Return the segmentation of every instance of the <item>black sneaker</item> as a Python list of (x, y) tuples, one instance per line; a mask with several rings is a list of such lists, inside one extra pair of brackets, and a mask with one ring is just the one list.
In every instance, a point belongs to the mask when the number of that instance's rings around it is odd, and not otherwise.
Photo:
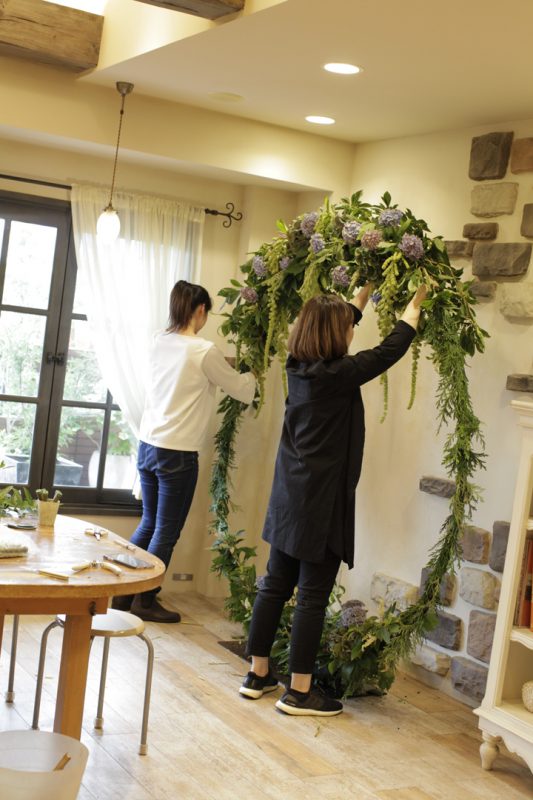
[(181, 617), (179, 613), (165, 609), (154, 596), (148, 599), (150, 601), (148, 605), (145, 599), (140, 595), (136, 595), (131, 606), (131, 613), (139, 617), (144, 621), (151, 621), (161, 623), (180, 623)]
[(308, 693), (297, 692), (294, 690), (288, 689), (276, 703), (276, 708), (289, 715), (304, 716), (333, 716), (341, 713), (343, 709), (343, 705), (340, 701), (330, 698), (319, 690), (313, 689)]
[(270, 672), (264, 677), (257, 676), (254, 672), (250, 671), (245, 678), (242, 685), (239, 689), (239, 693), (244, 696), (253, 699), (258, 699), (265, 693), (275, 691), (278, 685), (278, 681)]

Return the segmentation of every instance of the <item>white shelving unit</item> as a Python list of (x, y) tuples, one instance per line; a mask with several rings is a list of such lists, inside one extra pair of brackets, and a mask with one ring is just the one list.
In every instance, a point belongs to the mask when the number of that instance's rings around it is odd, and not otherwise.
[(512, 626), (519, 587), (522, 559), (528, 533), (533, 529), (533, 401), (513, 401), (511, 405), (519, 416), (519, 423), (522, 429), (522, 444), (506, 558), (485, 696), (480, 707), (474, 711), (479, 717), (479, 726), (483, 733), (483, 742), (480, 748), (481, 761), (483, 769), (490, 769), (499, 751), (498, 745), (503, 742), (508, 749), (523, 758), (533, 772), (533, 714), (524, 708), (521, 697), (521, 687), (527, 680), (533, 680), (533, 632), (527, 628)]

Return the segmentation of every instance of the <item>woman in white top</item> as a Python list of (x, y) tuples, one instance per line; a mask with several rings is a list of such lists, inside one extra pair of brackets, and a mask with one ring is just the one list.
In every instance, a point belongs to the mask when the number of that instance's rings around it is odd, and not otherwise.
[[(256, 383), (252, 373), (240, 374), (230, 367), (219, 349), (211, 342), (196, 335), (204, 326), (212, 306), (208, 292), (201, 286), (179, 281), (171, 291), (169, 328), (155, 334), (152, 346), (146, 404), (141, 423), (138, 464), (142, 493), (143, 517), (131, 540), (135, 544), (159, 557), (167, 567), (191, 506), (198, 475), (198, 452), (206, 435), (217, 385), (234, 398), (248, 404), (254, 399)], [(131, 611), (145, 620), (161, 622), (180, 622), (180, 614), (163, 609), (156, 597), (157, 589), (133, 597), (116, 598), (115, 602), (124, 610), (131, 606)]]

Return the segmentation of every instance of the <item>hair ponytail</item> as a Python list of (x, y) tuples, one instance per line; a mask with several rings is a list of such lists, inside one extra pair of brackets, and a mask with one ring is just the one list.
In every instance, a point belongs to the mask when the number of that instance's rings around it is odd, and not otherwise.
[(170, 295), (168, 332), (175, 332), (187, 328), (194, 313), (200, 305), (204, 305), (207, 313), (212, 309), (212, 301), (207, 291), (202, 286), (190, 283), (181, 279), (174, 286)]

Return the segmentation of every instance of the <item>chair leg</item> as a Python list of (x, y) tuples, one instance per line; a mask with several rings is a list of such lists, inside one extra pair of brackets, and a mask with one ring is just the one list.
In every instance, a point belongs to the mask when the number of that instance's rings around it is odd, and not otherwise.
[(104, 639), (101, 671), (99, 692), (97, 712), (94, 722), (94, 729), (103, 729), (103, 710), (106, 680), (108, 661), (110, 641), (109, 637), (105, 636)]
[(146, 643), (148, 651), (148, 655), (146, 677), (141, 736), (139, 752), (140, 755), (146, 755), (147, 751), (147, 738), (148, 722), (151, 694), (154, 657), (154, 650), (152, 642), (148, 637), (141, 633), (137, 635)]
[(15, 700), (14, 684), (14, 680), (16, 659), (19, 627), (19, 615), (14, 615), (13, 619), (11, 649), (8, 685), (5, 699), (7, 703), (11, 703)]
[(62, 625), (59, 621), (55, 620), (48, 625), (43, 632), (41, 639), (40, 651), (37, 678), (33, 717), (32, 725), (32, 729), (38, 730), (38, 726), (40, 710), (41, 698), (46, 654), (47, 642), (48, 636), (51, 630)]

